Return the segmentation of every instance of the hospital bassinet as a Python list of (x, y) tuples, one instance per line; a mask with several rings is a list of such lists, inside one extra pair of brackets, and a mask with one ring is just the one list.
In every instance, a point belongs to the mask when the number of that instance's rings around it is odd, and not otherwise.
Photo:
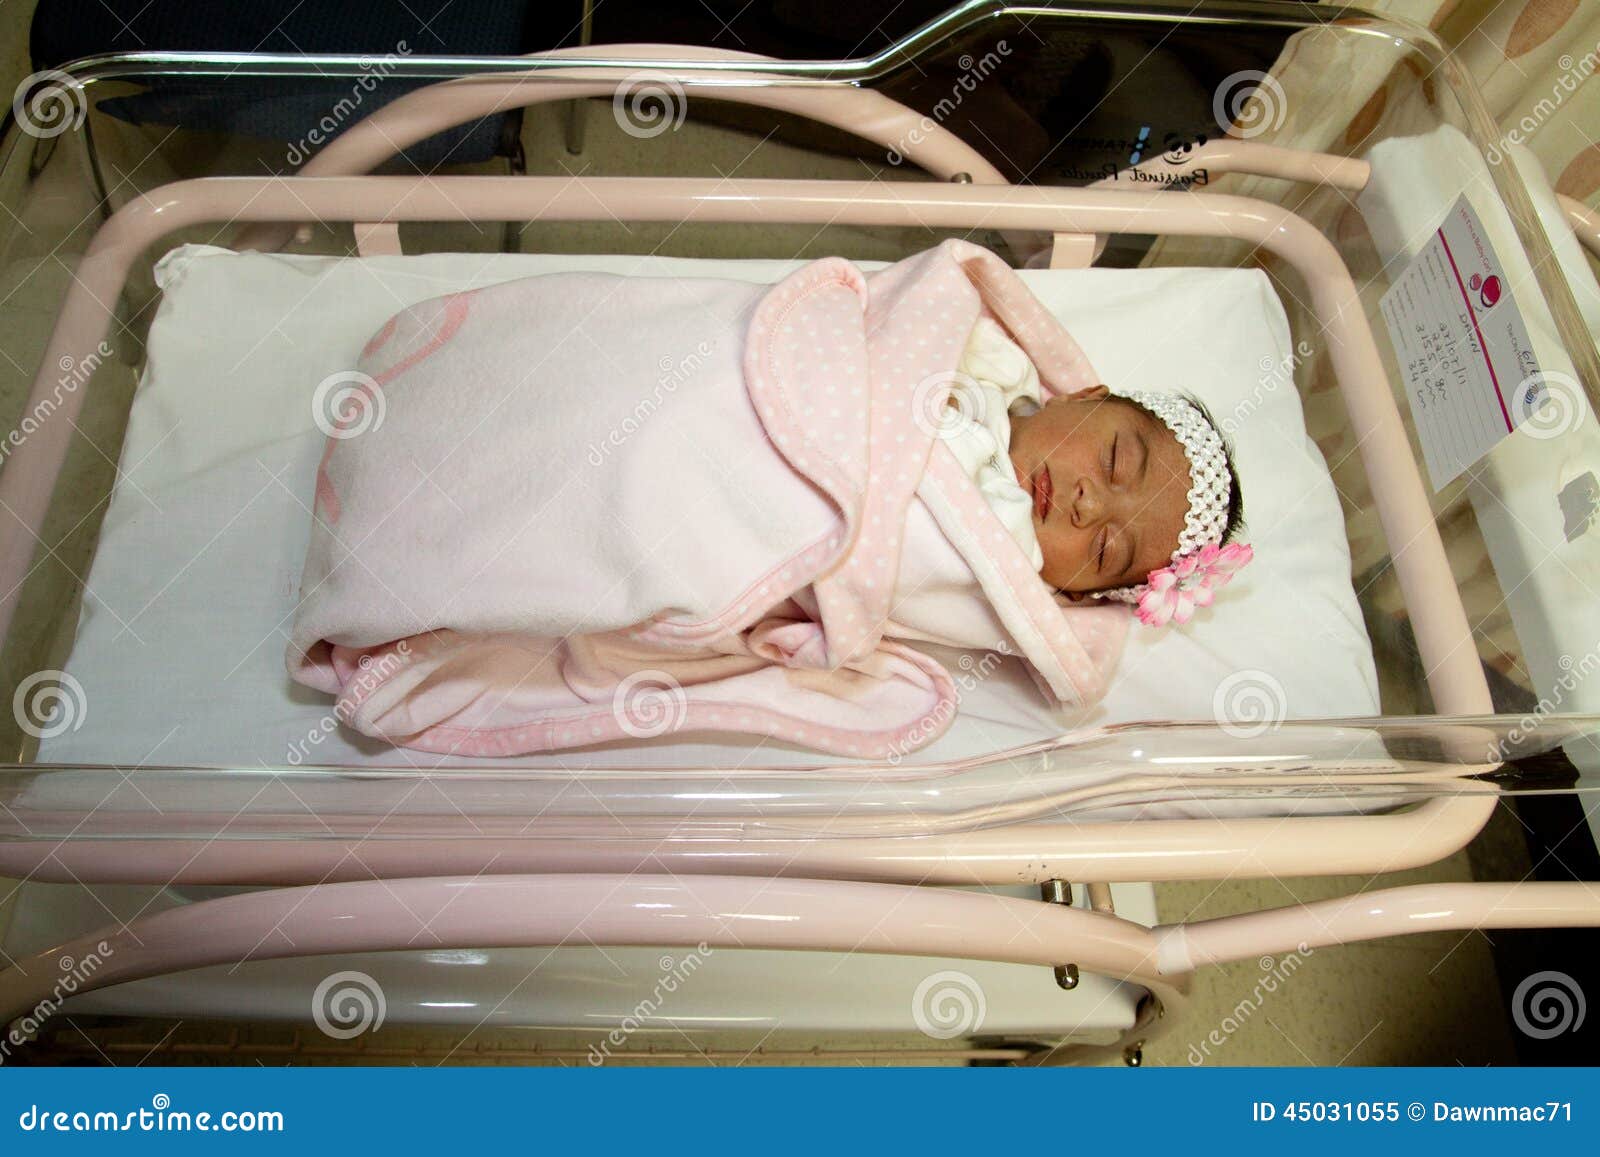
[[(763, 1041), (836, 1053), (1046, 1061), (1124, 1052), (1171, 1020), (1190, 972), (1207, 963), (1423, 929), (1600, 924), (1600, 907), (1586, 885), (1519, 882), (1387, 890), (1326, 904), (1154, 929), (1147, 880), (1388, 871), (1441, 859), (1473, 839), (1503, 794), (1589, 784), (1600, 611), (1594, 538), (1597, 354), (1583, 314), (1590, 287), (1553, 257), (1585, 219), (1511, 165), (1485, 162), (1493, 127), (1433, 37), (1411, 27), (1300, 6), (1012, 8), (976, 1), (864, 60), (795, 63), (669, 46), (604, 46), (509, 59), (126, 55), (83, 62), (52, 82), (66, 133), (15, 124), (5, 143), (9, 311), (58, 314), (0, 471), (6, 674), (17, 711), (0, 793), (0, 871), (26, 880), (0, 991), (7, 1018), (37, 1009), (73, 970), (73, 1007), (89, 1011), (293, 1014), (330, 980), (399, 960), (386, 991), (396, 1016), (481, 1023), (510, 1001), (517, 1022), (567, 1032), (576, 1058), (630, 1018), (643, 1034), (605, 1056), (744, 1051)], [(370, 746), (340, 730), (327, 704), (290, 690), (278, 658), (303, 554), (312, 391), (393, 310), (434, 293), (562, 268), (775, 279), (793, 262), (665, 259), (677, 230), (715, 227), (741, 257), (820, 256), (815, 237), (869, 262), (966, 235), (1029, 267), (1030, 285), (1075, 328), (1102, 374), (1206, 382), (1239, 440), (1257, 541), (1278, 541), (1282, 568), (1253, 588), (1253, 629), (1132, 651), (1118, 693), (1090, 713), (1047, 712), (1011, 661), (973, 653), (943, 655), (964, 690), (961, 718), (929, 751), (885, 765), (828, 760), (777, 744), (678, 734), (490, 765)], [(1027, 64), (1047, 34), (1195, 52), (1221, 26), (1266, 43), (1323, 36), (1417, 99), (1416, 122), (1345, 145), (1304, 133), (1271, 102), (1295, 99), (1268, 73), (1230, 114), (1267, 118), (1275, 132), (1140, 134), (1088, 185), (1010, 183), (985, 144), (945, 126), (958, 98), (915, 110), (883, 93), (912, 69), (969, 93)], [(1430, 491), (1379, 299), (1464, 188), (1485, 221), (1563, 412), (1517, 428), (1464, 478)], [(608, 99), (633, 148), (667, 150), (684, 104), (767, 110), (779, 126), (831, 125), (819, 178), (589, 174), (426, 176), (396, 158), (407, 146), (501, 108)], [(342, 101), (336, 139), (292, 177), (221, 139), (200, 171), (167, 172), (161, 128), (119, 120), (115, 102), (144, 91), (226, 94), (246, 76), (285, 86), (348, 77), (356, 93), (374, 76), (412, 88), (373, 112)], [(49, 189), (81, 162), (103, 196), (104, 219), (64, 220)], [(977, 992), (986, 1014), (945, 1031), (928, 1011)], [(709, 981), (638, 1013), (689, 960)], [(1160, 128), (1174, 121), (1149, 97), (1122, 115)], [(435, 251), (419, 252), (411, 223), (443, 223)], [(838, 156), (847, 135), (883, 164)], [(463, 964), (479, 969), (470, 1000), (457, 998)]]

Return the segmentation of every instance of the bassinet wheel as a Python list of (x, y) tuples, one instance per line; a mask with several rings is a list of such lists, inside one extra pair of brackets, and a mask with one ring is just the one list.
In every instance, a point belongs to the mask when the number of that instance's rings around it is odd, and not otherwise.
[(1143, 1060), (1142, 1051), (1142, 1042), (1136, 1042), (1125, 1049), (1123, 1055), (1124, 1063), (1129, 1067), (1142, 1067)]

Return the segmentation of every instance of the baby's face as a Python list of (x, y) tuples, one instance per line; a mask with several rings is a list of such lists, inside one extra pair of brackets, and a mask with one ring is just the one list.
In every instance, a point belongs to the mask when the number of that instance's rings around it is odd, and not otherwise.
[(1022, 487), (1034, 497), (1034, 526), (1044, 559), (1041, 577), (1055, 588), (1071, 593), (1088, 593), (1142, 582), (1151, 571), (1168, 565), (1184, 526), (1191, 483), (1188, 461), (1178, 440), (1160, 420), (1134, 404), (1113, 398), (1104, 386), (1050, 401), (1034, 415), (1013, 419), (1010, 456)]

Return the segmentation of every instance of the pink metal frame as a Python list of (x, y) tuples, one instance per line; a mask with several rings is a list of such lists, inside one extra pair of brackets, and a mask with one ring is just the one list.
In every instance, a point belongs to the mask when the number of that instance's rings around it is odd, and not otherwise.
[[(1179, 999), (1192, 968), (1292, 948), (1440, 928), (1600, 924), (1600, 908), (1587, 885), (1463, 885), (1394, 889), (1321, 904), (1148, 930), (1112, 915), (1105, 888), (1095, 885), (1092, 910), (913, 886), (1069, 878), (1095, 881), (1388, 870), (1437, 860), (1467, 843), (1490, 815), (1494, 797), (1457, 795), (1393, 815), (1125, 824), (1041, 824), (902, 839), (709, 840), (668, 844), (598, 833), (592, 840), (153, 839), (21, 841), (0, 845), (0, 870), (42, 878), (316, 884), (200, 902), (64, 945), (0, 973), (0, 1014), (9, 1019), (48, 995), (49, 960), (117, 942), (88, 988), (239, 959), (420, 947), (562, 944), (698, 944), (953, 956), (1049, 965), (1069, 962), (1144, 986), (1152, 995), (1127, 1037), (1149, 1034), (1155, 1013)], [(624, 218), (673, 221), (847, 223), (1039, 231), (1064, 239), (1122, 231), (1236, 237), (1275, 253), (1301, 272), (1320, 318), (1439, 710), (1460, 716), (1492, 712), (1466, 619), (1399, 414), (1349, 276), (1327, 239), (1294, 214), (1259, 200), (1199, 193), (1180, 198), (1111, 189), (1012, 188), (964, 144), (938, 129), (911, 158), (944, 177), (966, 172), (974, 184), (519, 178), (385, 178), (333, 175), (366, 169), (405, 144), (508, 103), (610, 94), (616, 76), (577, 74), (526, 88), (519, 79), (449, 82), (394, 103), (345, 135), (293, 179), (219, 178), (180, 182), (135, 198), (102, 226), (81, 263), (44, 357), (30, 406), (50, 391), (49, 367), (101, 340), (134, 262), (166, 233), (202, 222), (350, 221), (369, 246), (392, 247), (399, 221)], [(0, 478), (0, 503), (15, 516), (0, 529), (0, 633), (7, 631), (83, 395), (78, 391), (14, 454)], [(732, 90), (729, 98), (808, 114), (887, 145), (924, 119), (863, 90), (758, 88)], [(1361, 161), (1216, 141), (1190, 163), (1361, 188), (1368, 174)], [(426, 945), (414, 942), (420, 912), (429, 927)]]
[[(1364, 189), (1370, 178), (1370, 164), (1364, 160), (1311, 153), (1248, 141), (1221, 140), (1208, 142), (1196, 148), (1179, 163), (1164, 162), (1160, 165), (1147, 161), (1133, 167), (1140, 172), (1159, 172), (1168, 177), (1194, 174), (1198, 170), (1219, 173), (1242, 173), (1331, 186), (1357, 193)], [(1578, 240), (1595, 258), (1600, 259), (1600, 213), (1572, 197), (1557, 193), (1556, 200)], [(1093, 183), (1102, 188), (1113, 183), (1109, 177)]]
[[(975, 149), (941, 125), (874, 90), (854, 87), (789, 87), (758, 69), (771, 58), (737, 51), (669, 45), (605, 45), (605, 56), (639, 61), (660, 60), (678, 62), (663, 76), (676, 85), (693, 84), (696, 98), (731, 101), (801, 115), (852, 134), (904, 158), (943, 180), (962, 178), (981, 185), (1007, 185), (1006, 177)], [(614, 70), (575, 67), (527, 74), (465, 78), (423, 88), (384, 106), (350, 128), (302, 166), (300, 176), (363, 175), (428, 136), (508, 109), (560, 101), (612, 96), (620, 87)], [(400, 252), (394, 225), (356, 224), (357, 246), (363, 257)], [(245, 230), (238, 239), (237, 248), (276, 248), (288, 235), (283, 226), (260, 226)], [(683, 68), (682, 61), (750, 62), (750, 72), (709, 72)], [(595, 49), (581, 47), (536, 54), (529, 59), (595, 58)], [(655, 74), (635, 74), (620, 85), (625, 97), (631, 85), (648, 84)]]
[(191, 904), (61, 944), (0, 972), (0, 1024), (27, 1013), (52, 996), (61, 957), (101, 962), (77, 992), (192, 968), (303, 956), (388, 950), (588, 945), (811, 950), (976, 959), (1054, 967), (1065, 963), (1139, 985), (1152, 996), (1116, 1045), (1041, 1052), (1032, 1061), (1090, 1060), (1121, 1051), (1124, 1040), (1153, 1036), (1156, 1018), (1178, 1006), (1194, 967), (1411, 932), (1566, 925), (1600, 926), (1600, 904), (1574, 886), (1536, 883), (1414, 886), (1203, 922), (1146, 928), (1108, 913), (992, 895), (874, 883), (711, 876), (684, 878), (639, 874), (558, 874), (397, 879), (276, 889)]

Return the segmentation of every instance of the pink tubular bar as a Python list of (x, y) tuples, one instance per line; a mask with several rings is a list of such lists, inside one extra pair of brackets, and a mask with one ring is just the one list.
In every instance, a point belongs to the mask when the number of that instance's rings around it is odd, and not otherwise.
[[(1221, 140), (1198, 146), (1178, 163), (1166, 162), (1159, 166), (1149, 160), (1132, 167), (1137, 172), (1162, 172), (1164, 176), (1190, 176), (1201, 170), (1219, 173), (1240, 173), (1327, 185), (1357, 193), (1365, 188), (1370, 177), (1370, 164), (1363, 160), (1295, 150), (1248, 141)], [(1595, 258), (1600, 259), (1600, 214), (1572, 197), (1557, 193), (1556, 200), (1578, 240)], [(1103, 178), (1092, 185), (1102, 188), (1114, 183), (1112, 178)]]
[(1158, 965), (1163, 973), (1184, 973), (1204, 965), (1245, 959), (1262, 951), (1284, 950), (1291, 935), (1310, 948), (1424, 931), (1455, 931), (1479, 928), (1530, 928), (1564, 926), (1600, 926), (1600, 887), (1584, 884), (1522, 882), (1420, 885), (1375, 891), (1298, 906), (1156, 929)]
[[(350, 128), (305, 164), (301, 177), (364, 174), (406, 148), (434, 134), (507, 109), (554, 101), (602, 97), (662, 78), (695, 86), (695, 95), (804, 115), (899, 153), (944, 180), (965, 172), (976, 184), (1007, 184), (1005, 177), (974, 148), (942, 126), (874, 90), (856, 87), (804, 88), (761, 73), (760, 68), (772, 58), (736, 51), (661, 44), (605, 45), (604, 57), (671, 62), (671, 72), (642, 71), (622, 82), (609, 70), (579, 68), (543, 70), (525, 75), (471, 77), (419, 89), (379, 109)], [(681, 67), (684, 61), (749, 62), (749, 72), (698, 72)], [(594, 59), (600, 53), (587, 47), (538, 53), (528, 60)]]
[[(1252, 141), (1224, 139), (1209, 141), (1192, 149), (1179, 162), (1148, 160), (1132, 167), (1132, 172), (1147, 173), (1159, 172), (1165, 177), (1190, 176), (1201, 170), (1220, 173), (1239, 173), (1326, 185), (1353, 192), (1363, 190), (1370, 179), (1370, 164), (1364, 160), (1286, 148)], [(1108, 177), (1092, 183), (1094, 187), (1105, 187), (1114, 180)]]
[(488, 948), (566, 944), (843, 951), (990, 960), (1051, 967), (1067, 962), (1148, 989), (1156, 1002), (1124, 1035), (1148, 1035), (1151, 1016), (1181, 997), (1194, 967), (1412, 931), (1600, 924), (1600, 904), (1567, 884), (1421, 885), (1237, 917), (1147, 929), (1107, 913), (993, 895), (871, 883), (716, 876), (682, 878), (653, 875), (559, 874), (384, 880), (273, 890), (198, 902), (53, 947), (0, 973), (0, 1023), (25, 1013), (53, 994), (59, 957), (100, 962), (75, 991), (84, 992), (174, 971), (257, 960), (408, 948)]
[[(1092, 911), (995, 895), (873, 883), (707, 876), (684, 879), (657, 875), (557, 874), (389, 880), (273, 890), (205, 901), (139, 919), (119, 931), (84, 938), (82, 959), (102, 941), (104, 966), (89, 979), (95, 988), (170, 971), (253, 960), (410, 947), (419, 948), (593, 945), (824, 950), (966, 958), (1051, 966), (1068, 960), (1172, 994), (1182, 983), (1163, 982), (1155, 966), (1155, 942), (1149, 929)], [(48, 994), (55, 970), (49, 958), (73, 950), (66, 945), (0, 974), (0, 1023), (9, 1020)]]
[[(579, 68), (541, 71), (526, 75), (474, 77), (429, 86), (392, 102), (351, 127), (303, 166), (300, 176), (333, 176), (366, 174), (408, 147), (436, 133), (509, 109), (551, 102), (628, 94), (629, 85), (646, 85), (659, 77), (698, 85), (695, 96), (793, 113), (837, 128), (901, 155), (942, 180), (962, 176), (978, 185), (1005, 185), (1007, 179), (981, 154), (943, 126), (870, 88), (788, 88), (758, 71), (770, 58), (737, 51), (654, 44), (606, 45), (604, 55), (621, 59), (674, 61), (671, 74), (640, 72), (621, 84), (611, 72)], [(285, 229), (257, 226), (241, 233), (237, 248), (275, 248), (287, 238)], [(694, 72), (681, 69), (684, 60), (750, 63), (750, 72)], [(544, 61), (595, 57), (594, 49), (571, 48), (536, 54), (528, 59)], [(380, 243), (372, 231), (358, 226), (358, 244), (363, 255), (371, 255)]]

